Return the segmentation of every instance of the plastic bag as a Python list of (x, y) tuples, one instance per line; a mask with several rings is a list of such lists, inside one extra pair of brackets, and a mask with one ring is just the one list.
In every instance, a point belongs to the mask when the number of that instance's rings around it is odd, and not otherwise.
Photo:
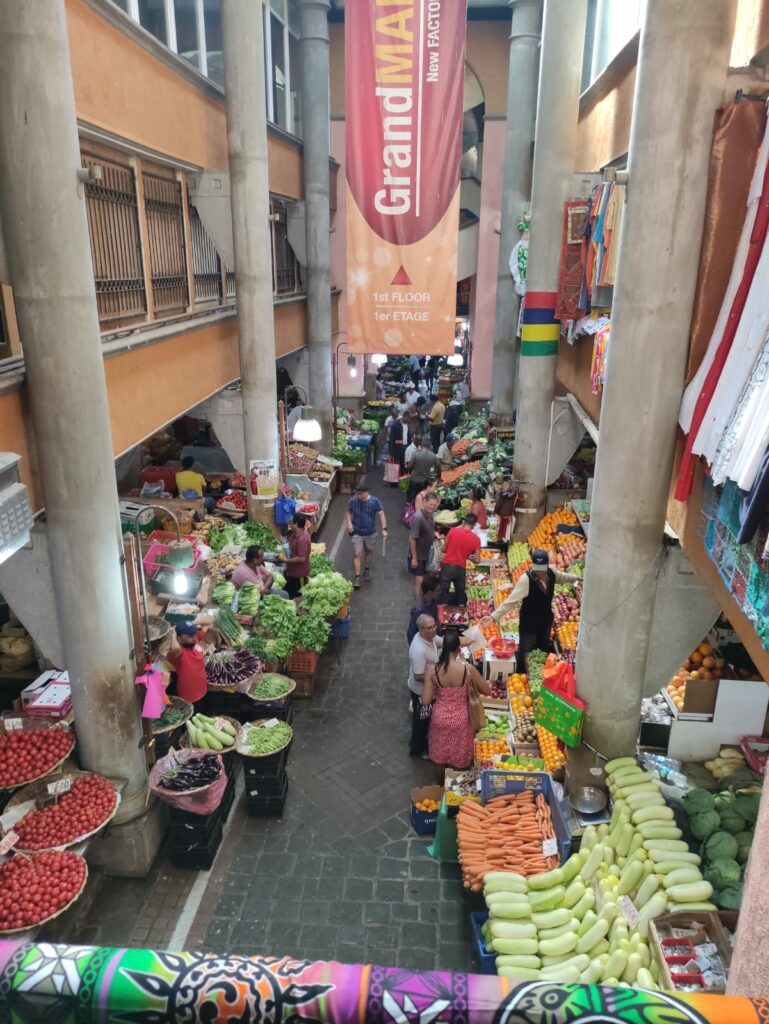
[(400, 469), (398, 462), (392, 459), (391, 459), (384, 465), (384, 481), (388, 483), (397, 483), (399, 479)]
[(166, 493), (163, 482), (161, 481), (157, 481), (155, 482), (145, 482), (142, 487), (140, 494), (141, 497), (159, 497)]
[(296, 505), (293, 499), (285, 495), (280, 495), (275, 501), (275, 521), (277, 525), (284, 526), (291, 522), (296, 510)]
[(171, 750), (168, 755), (159, 759), (151, 769), (148, 784), (150, 791), (162, 801), (180, 810), (200, 815), (211, 814), (220, 804), (226, 788), (228, 779), (221, 755), (215, 754), (221, 772), (217, 779), (205, 786), (180, 792), (166, 789), (159, 785), (160, 778), (171, 768), (192, 758), (211, 753), (189, 748), (178, 750)]

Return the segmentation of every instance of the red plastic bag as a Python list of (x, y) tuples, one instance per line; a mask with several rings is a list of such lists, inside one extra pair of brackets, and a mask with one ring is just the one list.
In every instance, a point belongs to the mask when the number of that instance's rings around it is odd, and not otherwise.
[(159, 799), (180, 810), (200, 815), (207, 815), (217, 809), (222, 800), (227, 784), (227, 778), (222, 757), (213, 753), (219, 765), (220, 773), (217, 779), (205, 786), (180, 792), (169, 790), (159, 785), (159, 779), (176, 764), (183, 763), (193, 757), (212, 752), (189, 748), (179, 750), (171, 750), (166, 756), (159, 759), (151, 769), (148, 782), (149, 789)]

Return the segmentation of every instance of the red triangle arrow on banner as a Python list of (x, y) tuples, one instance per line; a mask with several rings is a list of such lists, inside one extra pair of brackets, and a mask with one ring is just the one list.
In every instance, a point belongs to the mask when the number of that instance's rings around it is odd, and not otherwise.
[(391, 282), (391, 284), (398, 285), (409, 285), (412, 283), (404, 267), (401, 265)]

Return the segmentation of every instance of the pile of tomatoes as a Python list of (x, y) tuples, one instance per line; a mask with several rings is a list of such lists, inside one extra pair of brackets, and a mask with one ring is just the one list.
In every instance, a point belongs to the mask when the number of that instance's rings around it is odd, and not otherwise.
[(74, 740), (70, 729), (63, 727), (53, 727), (0, 733), (0, 789), (13, 787), (40, 777), (48, 772), (71, 751)]
[(20, 850), (45, 850), (70, 844), (76, 840), (95, 831), (107, 820), (114, 810), (117, 799), (116, 791), (107, 780), (94, 774), (77, 778), (70, 790), (53, 803), (28, 813), (14, 828), (19, 838), (15, 846)]
[(17, 855), (0, 865), (0, 931), (8, 931), (30, 927), (48, 919), (69, 904), (79, 893), (84, 883), (86, 871), (85, 863), (79, 855), (67, 852), (45, 852), (30, 857)]

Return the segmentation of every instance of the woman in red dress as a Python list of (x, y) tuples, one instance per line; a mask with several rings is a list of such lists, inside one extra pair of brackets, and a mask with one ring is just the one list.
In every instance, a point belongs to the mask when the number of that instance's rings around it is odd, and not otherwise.
[(426, 678), (421, 703), (427, 704), (434, 700), (429, 729), (429, 758), (440, 768), (465, 769), (472, 764), (474, 752), (474, 730), (470, 721), (468, 703), (468, 687), (473, 686), (484, 695), (491, 695), (491, 686), (472, 665), (467, 664), (461, 657), (461, 647), (458, 635), (452, 631), (445, 636), (439, 661)]

